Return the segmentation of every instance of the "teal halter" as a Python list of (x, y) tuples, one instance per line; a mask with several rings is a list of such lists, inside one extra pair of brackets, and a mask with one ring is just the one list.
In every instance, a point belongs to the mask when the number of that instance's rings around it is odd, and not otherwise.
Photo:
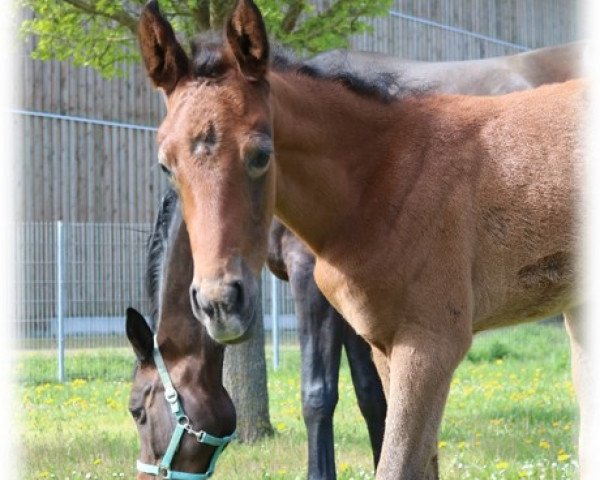
[[(195, 431), (184, 411), (178, 398), (178, 394), (173, 386), (158, 346), (156, 334), (154, 340), (153, 356), (159, 374), (164, 386), (166, 399), (176, 420), (176, 425), (167, 449), (159, 465), (146, 464), (137, 460), (137, 470), (163, 479), (178, 480), (206, 480), (213, 474), (218, 457), (235, 436), (235, 434), (223, 437), (215, 437), (202, 430)], [(188, 433), (196, 438), (198, 442), (216, 447), (206, 473), (190, 473), (174, 471), (170, 468), (173, 458), (179, 447), (184, 433)]]

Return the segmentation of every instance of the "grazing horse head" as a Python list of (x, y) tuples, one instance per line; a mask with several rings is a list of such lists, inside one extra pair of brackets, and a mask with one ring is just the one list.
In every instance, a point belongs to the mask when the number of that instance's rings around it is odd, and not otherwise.
[(179, 195), (192, 246), (194, 271), (190, 289), (190, 299), (195, 316), (204, 324), (213, 338), (222, 343), (238, 342), (248, 330), (258, 298), (258, 276), (266, 258), (268, 229), (273, 214), (275, 179), (274, 168), (271, 159), (273, 150), (270, 125), (269, 86), (265, 78), (269, 57), (269, 48), (262, 18), (253, 3), (239, 1), (226, 26), (226, 41), (223, 46), (208, 42), (195, 44), (193, 60), (189, 58), (177, 41), (171, 26), (159, 11), (157, 2), (151, 0), (143, 10), (139, 27), (140, 47), (151, 81), (165, 93), (167, 114), (158, 131), (159, 162), (172, 179)]
[[(151, 328), (140, 313), (131, 308), (127, 310), (126, 332), (137, 359), (129, 405), (139, 433), (141, 453), (138, 463), (138, 479), (165, 478), (187, 478), (191, 480), (202, 480), (212, 474), (218, 456), (231, 439), (236, 423), (234, 406), (222, 383), (223, 347), (215, 342), (193, 316), (187, 294), (192, 272), (188, 236), (177, 207), (175, 192), (169, 192), (164, 201), (149, 243), (147, 274), (147, 286), (153, 309), (152, 320), (156, 328)], [(174, 476), (167, 477), (170, 471)]]

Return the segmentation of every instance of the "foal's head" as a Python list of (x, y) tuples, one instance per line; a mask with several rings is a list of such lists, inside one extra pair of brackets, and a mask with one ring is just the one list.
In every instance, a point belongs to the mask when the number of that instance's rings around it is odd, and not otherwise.
[(160, 164), (170, 176), (179, 195), (192, 246), (194, 271), (190, 289), (191, 304), (196, 318), (202, 321), (213, 338), (222, 343), (240, 341), (248, 329), (258, 297), (257, 279), (266, 257), (268, 227), (273, 214), (275, 173), (272, 158), (272, 146), (268, 83), (266, 79), (269, 57), (269, 47), (263, 20), (256, 6), (250, 0), (239, 0), (225, 28), (225, 40), (222, 45), (209, 42), (197, 42), (193, 48), (193, 58), (188, 57), (176, 39), (170, 23), (160, 14), (156, 0), (149, 2), (144, 9), (140, 20), (139, 38), (142, 55), (151, 80), (166, 96), (167, 114), (160, 127), (157, 138)]
[[(184, 414), (195, 432), (203, 431), (214, 437), (228, 437), (235, 429), (235, 409), (222, 383), (223, 347), (215, 342), (192, 315), (187, 291), (192, 274), (191, 257), (187, 232), (179, 214), (176, 199), (171, 192), (165, 199), (150, 241), (148, 268), (148, 288), (153, 309), (152, 320), (158, 326), (151, 328), (137, 311), (131, 308), (127, 310), (126, 332), (137, 358), (129, 406), (139, 433), (141, 448), (140, 462), (151, 469), (164, 461), (173, 434), (178, 423), (185, 423)], [(171, 470), (188, 473), (204, 473), (214, 466), (216, 448), (215, 443), (203, 443), (190, 432), (185, 432), (169, 467)], [(165, 395), (170, 381), (176, 393), (182, 410), (181, 415), (176, 414)], [(142, 472), (149, 470), (143, 466), (138, 475), (139, 479), (157, 478)], [(159, 359), (154, 346), (154, 335), (159, 348)], [(163, 373), (159, 372), (161, 361), (165, 366)], [(165, 381), (165, 370), (168, 376)]]

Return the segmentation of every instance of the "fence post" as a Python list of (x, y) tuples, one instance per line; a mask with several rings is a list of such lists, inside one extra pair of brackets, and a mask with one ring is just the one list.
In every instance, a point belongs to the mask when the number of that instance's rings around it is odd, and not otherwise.
[(271, 280), (271, 310), (272, 332), (273, 365), (275, 371), (279, 366), (279, 339), (278, 304), (277, 278), (272, 273), (270, 274)]
[(56, 306), (57, 328), (58, 368), (58, 381), (62, 384), (65, 380), (64, 351), (64, 312), (63, 308), (64, 302), (64, 244), (63, 221), (56, 221)]

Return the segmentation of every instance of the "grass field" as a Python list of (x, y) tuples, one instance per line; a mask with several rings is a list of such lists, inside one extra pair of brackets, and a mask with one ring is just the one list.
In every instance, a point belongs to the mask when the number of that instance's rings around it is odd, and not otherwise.
[[(577, 430), (575, 399), (569, 373), (569, 353), (566, 335), (562, 327), (527, 325), (480, 336), (454, 378), (439, 441), (443, 479), (577, 479), (575, 443)], [(25, 385), (19, 388), (23, 451), (21, 478), (30, 480), (51, 478), (63, 480), (133, 478), (135, 460), (138, 452), (136, 431), (126, 409), (130, 384), (125, 377), (108, 381), (75, 379), (63, 385), (47, 383)], [(306, 439), (301, 413), (299, 387), (299, 354), (295, 348), (283, 352), (283, 366), (277, 371), (269, 370), (269, 386), (271, 419), (276, 431), (274, 437), (253, 445), (233, 444), (218, 462), (216, 479), (304, 479), (306, 474)], [(356, 405), (348, 369), (344, 362), (340, 383), (340, 399), (335, 417), (337, 470), (340, 480), (373, 478), (370, 451), (365, 427)], [(19, 369), (28, 378), (34, 378), (32, 370), (41, 367), (42, 359), (31, 353), (21, 358)], [(126, 351), (114, 351), (106, 354), (111, 362), (132, 362)], [(79, 352), (78, 362), (86, 362), (86, 355)]]

